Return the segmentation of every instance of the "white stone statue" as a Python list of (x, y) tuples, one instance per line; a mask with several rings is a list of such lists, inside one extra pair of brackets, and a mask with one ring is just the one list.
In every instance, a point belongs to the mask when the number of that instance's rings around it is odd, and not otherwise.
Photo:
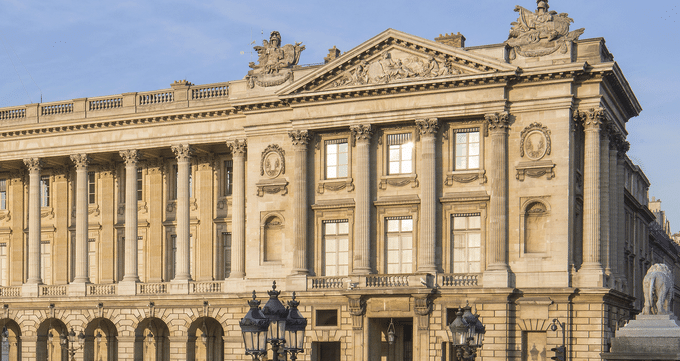
[(649, 269), (643, 280), (643, 286), (645, 301), (642, 314), (647, 315), (651, 315), (655, 314), (662, 315), (667, 315), (672, 314), (671, 306), (674, 293), (674, 285), (672, 273), (668, 266), (664, 264), (654, 264)]

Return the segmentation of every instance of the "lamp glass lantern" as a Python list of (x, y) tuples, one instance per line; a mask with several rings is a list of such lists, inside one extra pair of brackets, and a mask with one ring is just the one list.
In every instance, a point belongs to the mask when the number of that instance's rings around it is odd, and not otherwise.
[(267, 338), (268, 342), (285, 342), (285, 334), (286, 320), (289, 312), (279, 300), (278, 297), (281, 292), (276, 290), (276, 282), (274, 281), (272, 286), (272, 290), (268, 292), (270, 298), (262, 309), (262, 312), (269, 321), (269, 328)]
[(304, 352), (304, 341), (305, 331), (307, 324), (307, 319), (302, 316), (298, 308), (300, 302), (295, 300), (297, 293), (293, 292), (292, 301), (288, 302), (289, 309), (287, 317), (285, 321), (285, 349), (296, 353), (300, 352)]
[(463, 315), (463, 311), (459, 309), (456, 316), (455, 320), (449, 325), (449, 327), (453, 336), (453, 342), (454, 346), (460, 346), (465, 345), (468, 335), (469, 329), (469, 325), (464, 319)]
[(395, 327), (393, 323), (393, 321), (391, 318), (390, 323), (388, 326), (387, 336), (387, 340), (389, 345), (394, 345), (396, 341), (396, 334)]
[(251, 355), (264, 355), (267, 351), (267, 335), (270, 323), (269, 319), (263, 314), (259, 307), (260, 301), (256, 299), (256, 294), (253, 290), (253, 299), (248, 302), (250, 309), (243, 319), (239, 323), (242, 333), (246, 350), (246, 354)]

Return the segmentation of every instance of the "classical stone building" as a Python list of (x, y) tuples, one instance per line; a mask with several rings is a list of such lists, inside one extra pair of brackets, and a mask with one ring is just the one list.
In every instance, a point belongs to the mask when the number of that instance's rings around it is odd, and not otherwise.
[[(456, 308), (469, 302), (487, 328), (480, 360), (545, 360), (563, 336), (547, 328), (554, 318), (566, 325), (569, 360), (599, 360), (618, 325), (640, 309), (641, 279), (652, 260), (649, 227), (654, 218), (647, 207), (648, 179), (627, 157), (626, 122), (642, 109), (602, 38), (578, 40), (583, 30), (570, 31), (568, 15), (548, 12), (547, 1), (539, 1), (537, 11), (516, 8), (521, 14), (506, 43), (466, 48), (462, 34), (445, 34), (434, 41), (388, 29), (342, 55), (334, 46), (323, 65), (298, 66), (302, 44), (285, 44), (277, 31), (257, 50), (260, 58), (243, 80), (197, 86), (185, 81), (174, 82), (169, 89), (28, 105), (0, 109), (0, 325), (7, 328), (2, 357), (25, 360), (65, 360), (67, 351), (58, 338), (72, 329), (85, 335), (85, 347), (75, 353), (78, 360), (247, 360), (238, 323), (248, 309), (247, 302), (254, 288), (262, 299), (275, 279), (285, 301), (296, 291), (308, 323), (305, 360), (451, 360), (449, 324)], [(390, 346), (383, 337), (391, 321), (396, 326), (397, 342)]]

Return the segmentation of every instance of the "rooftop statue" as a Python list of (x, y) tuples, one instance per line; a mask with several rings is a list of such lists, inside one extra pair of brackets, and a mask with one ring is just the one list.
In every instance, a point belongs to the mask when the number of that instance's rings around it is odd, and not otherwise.
[(671, 306), (674, 293), (674, 286), (672, 273), (668, 266), (664, 264), (654, 264), (649, 269), (643, 280), (643, 288), (645, 301), (642, 314), (647, 315), (651, 315), (655, 314), (662, 315), (667, 315), (672, 314)]
[(568, 52), (568, 47), (567, 43), (578, 39), (584, 32), (584, 28), (578, 29), (570, 32), (569, 29), (573, 19), (569, 18), (567, 13), (561, 13), (559, 14), (555, 11), (548, 11), (549, 7), (548, 0), (537, 0), (537, 10), (533, 12), (518, 5), (514, 10), (519, 13), (519, 17), (517, 21), (512, 23), (513, 26), (508, 39), (505, 43), (512, 47), (511, 59), (515, 58), (517, 54), (527, 57), (535, 57), (549, 55), (559, 50), (563, 53)]
[(264, 40), (262, 46), (255, 46), (254, 48), (258, 54), (258, 64), (252, 62), (248, 65), (252, 68), (247, 77), (250, 87), (253, 87), (256, 82), (260, 86), (271, 86), (280, 85), (286, 82), (293, 75), (289, 69), (298, 64), (301, 52), (305, 50), (305, 46), (300, 43), (281, 45), (281, 34), (277, 31), (273, 31), (270, 36), (270, 41)]

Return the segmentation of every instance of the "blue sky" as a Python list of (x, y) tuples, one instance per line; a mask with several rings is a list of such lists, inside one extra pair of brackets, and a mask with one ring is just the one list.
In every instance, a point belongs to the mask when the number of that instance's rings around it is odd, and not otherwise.
[[(424, 1), (420, 3), (400, 0), (384, 1), (259, 1), (203, 0), (127, 1), (1, 0), (0, 7), (3, 15), (0, 27), (0, 108), (40, 101), (52, 101), (167, 88), (173, 81), (185, 79), (197, 85), (240, 79), (247, 73), (252, 50), (251, 41), (259, 44), (273, 29), (281, 32), (284, 43), (302, 42), (307, 46), (300, 59), (301, 64), (320, 63), (334, 45), (346, 52), (389, 27), (431, 40), (442, 33), (460, 32), (466, 36), (468, 46), (500, 43), (506, 40), (511, 22), (516, 21), (515, 4), (534, 10), (535, 0)], [(551, 10), (568, 13), (575, 21), (571, 29), (585, 27), (583, 38), (604, 37), (610, 50), (621, 67), (644, 110), (641, 115), (628, 123), (630, 149), (629, 156), (642, 167), (652, 183), (649, 195), (661, 199), (674, 231), (680, 230), (680, 192), (676, 187), (680, 172), (678, 151), (680, 90), (680, 73), (677, 68), (680, 52), (680, 7), (672, 1), (664, 0), (651, 3), (629, 0), (550, 0)]]

